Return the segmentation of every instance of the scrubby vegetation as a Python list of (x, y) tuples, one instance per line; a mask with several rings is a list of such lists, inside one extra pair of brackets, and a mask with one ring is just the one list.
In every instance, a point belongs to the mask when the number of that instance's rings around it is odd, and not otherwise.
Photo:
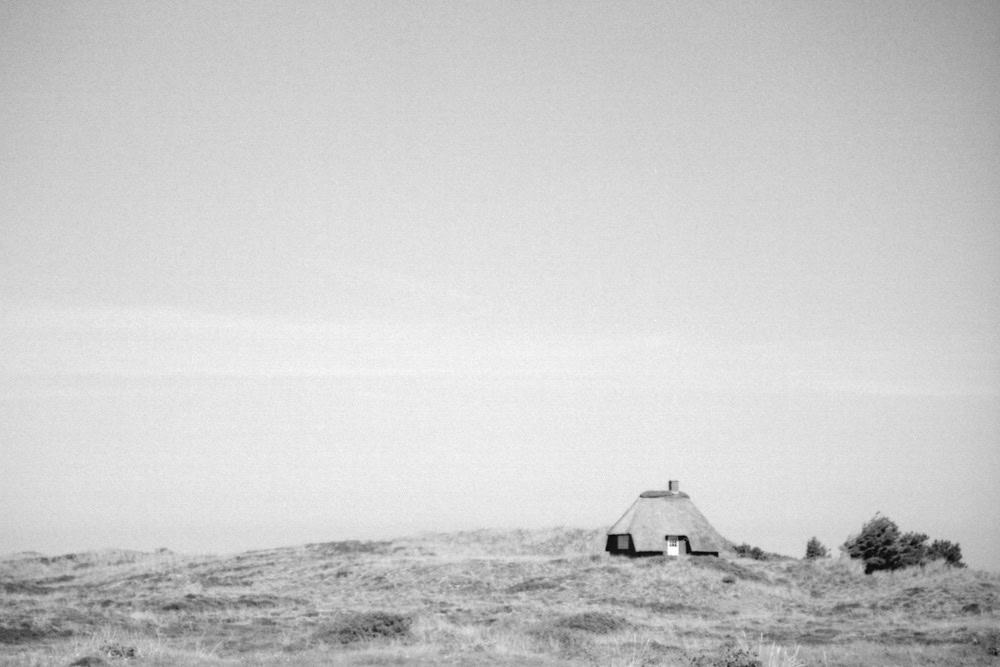
[(555, 621), (555, 626), (598, 634), (606, 634), (620, 630), (628, 626), (628, 622), (624, 619), (611, 613), (596, 611), (588, 611), (564, 616)]
[(257, 551), (225, 557), (188, 556), (170, 553), (78, 554), (71, 558), (30, 555), (0, 561), (0, 645), (0, 664), (19, 665), (207, 665), (587, 665), (777, 667), (872, 665), (994, 665), (1000, 604), (1000, 576), (946, 566), (944, 559), (918, 567), (864, 575), (862, 561), (846, 559), (616, 558), (603, 553), (603, 531), (552, 530), (544, 531), (487, 531), (423, 536), (381, 543), (337, 543)]
[(965, 567), (962, 557), (960, 545), (946, 540), (934, 540), (927, 549), (926, 554), (926, 559), (931, 561), (936, 560), (941, 560), (951, 566), (958, 567)]
[(747, 646), (734, 643), (724, 647), (720, 652), (693, 657), (691, 661), (692, 667), (763, 667), (763, 663), (758, 652)]
[(335, 620), (330, 625), (319, 628), (313, 634), (313, 638), (327, 643), (344, 644), (385, 639), (399, 639), (408, 635), (412, 624), (412, 618), (403, 615), (381, 611), (367, 611), (350, 613), (341, 618)]
[(813, 537), (807, 542), (805, 556), (806, 560), (811, 560), (819, 558), (826, 558), (828, 555), (828, 549), (815, 537)]
[(733, 549), (738, 557), (749, 558), (754, 560), (765, 561), (789, 559), (788, 557), (780, 554), (765, 551), (759, 547), (744, 543), (739, 545), (735, 545)]
[(901, 533), (896, 523), (887, 517), (878, 514), (865, 524), (859, 534), (849, 538), (842, 547), (851, 559), (857, 559), (863, 562), (866, 574), (881, 570), (894, 570), (907, 567), (922, 566), (934, 560), (941, 560), (952, 567), (963, 567), (960, 545), (944, 540), (935, 540), (929, 547), (926, 542), (929, 538), (926, 534), (913, 532)]

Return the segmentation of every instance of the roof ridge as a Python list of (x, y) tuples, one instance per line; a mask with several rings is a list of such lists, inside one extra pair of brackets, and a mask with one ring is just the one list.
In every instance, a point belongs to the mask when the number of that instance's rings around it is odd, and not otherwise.
[(690, 497), (687, 493), (678, 491), (660, 490), (647, 490), (640, 494), (640, 498), (658, 498), (662, 497), (669, 498), (684, 498), (689, 499)]

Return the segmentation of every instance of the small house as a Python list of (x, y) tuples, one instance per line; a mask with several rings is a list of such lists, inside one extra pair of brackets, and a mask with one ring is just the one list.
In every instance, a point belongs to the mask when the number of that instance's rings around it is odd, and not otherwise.
[(695, 506), (688, 494), (679, 491), (679, 481), (671, 480), (666, 490), (645, 491), (607, 532), (606, 550), (613, 555), (641, 556), (648, 555), (665, 555), (669, 556), (704, 555), (716, 556), (727, 547), (727, 543)]

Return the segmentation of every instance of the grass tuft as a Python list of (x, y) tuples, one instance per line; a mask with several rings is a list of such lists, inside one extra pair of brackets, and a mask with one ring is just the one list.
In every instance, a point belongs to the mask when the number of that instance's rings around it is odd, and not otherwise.
[(627, 628), (629, 624), (626, 620), (618, 616), (604, 612), (593, 611), (579, 613), (563, 616), (554, 622), (555, 627), (597, 634), (607, 634)]
[(507, 593), (519, 593), (555, 589), (559, 588), (559, 583), (549, 578), (541, 577), (529, 579), (510, 586), (506, 590)]

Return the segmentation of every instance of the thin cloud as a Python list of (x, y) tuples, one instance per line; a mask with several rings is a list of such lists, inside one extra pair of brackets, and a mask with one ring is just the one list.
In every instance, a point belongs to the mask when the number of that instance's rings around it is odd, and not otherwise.
[(890, 349), (846, 344), (833, 340), (731, 344), (724, 341), (691, 341), (665, 335), (570, 336), (515, 334), (397, 322), (339, 322), (246, 317), (164, 308), (61, 307), (35, 305), (3, 309), (0, 324), (9, 346), (0, 370), (14, 376), (85, 374), (130, 376), (371, 377), (613, 378), (682, 391), (792, 393), (801, 391), (903, 396), (998, 395), (998, 356), (970, 344), (951, 349), (946, 345)]

